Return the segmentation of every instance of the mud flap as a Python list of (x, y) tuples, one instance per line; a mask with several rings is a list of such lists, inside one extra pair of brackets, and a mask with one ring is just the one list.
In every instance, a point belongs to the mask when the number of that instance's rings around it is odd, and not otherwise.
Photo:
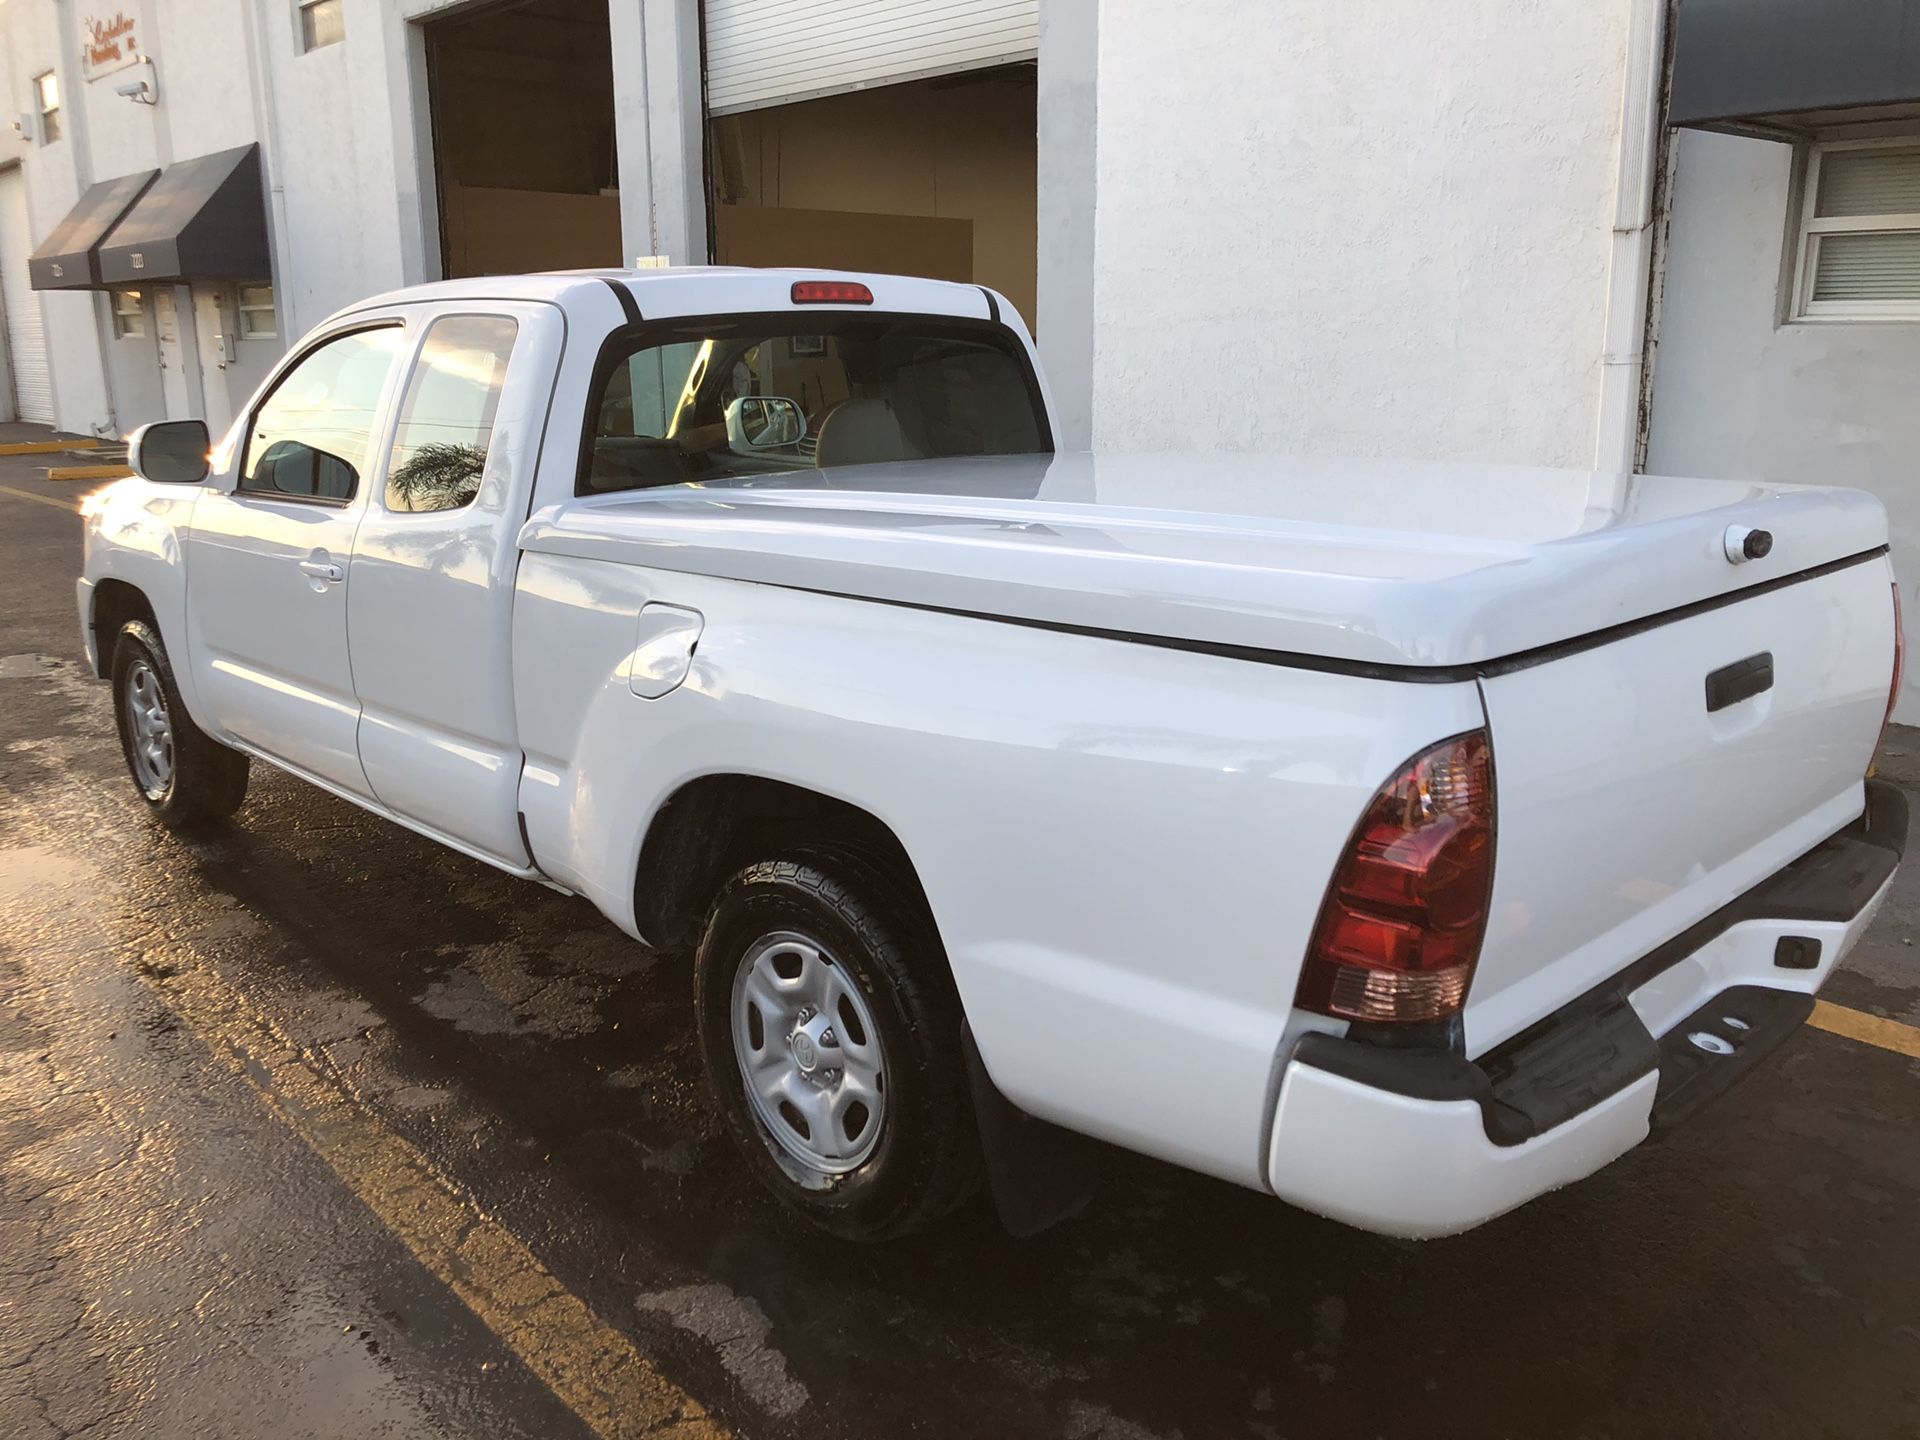
[(963, 1023), (963, 1044), (987, 1176), (997, 1212), (1005, 1229), (1016, 1238), (1029, 1237), (1079, 1213), (1091, 1201), (1097, 1142), (1029, 1115), (1001, 1093), (987, 1072), (969, 1027)]

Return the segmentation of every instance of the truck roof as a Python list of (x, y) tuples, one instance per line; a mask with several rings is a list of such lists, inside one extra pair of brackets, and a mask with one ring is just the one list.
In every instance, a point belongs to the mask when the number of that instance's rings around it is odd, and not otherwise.
[[(600, 269), (475, 277), (432, 282), (378, 294), (339, 310), (330, 320), (393, 305), (480, 299), (547, 302), (619, 323), (623, 311), (628, 324), (636, 320), (720, 314), (773, 313), (802, 308), (857, 309), (981, 319), (1001, 319), (1025, 333), (1018, 314), (1004, 298), (978, 285), (914, 277), (808, 268), (761, 269), (741, 267), (691, 266), (638, 269)], [(846, 281), (867, 286), (874, 298), (871, 305), (796, 306), (791, 295), (796, 281)]]

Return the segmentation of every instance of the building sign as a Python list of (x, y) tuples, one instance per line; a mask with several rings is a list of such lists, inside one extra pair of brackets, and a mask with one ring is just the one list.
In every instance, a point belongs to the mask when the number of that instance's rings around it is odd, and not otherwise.
[(83, 12), (81, 16), (81, 60), (84, 79), (90, 82), (140, 62), (142, 54), (137, 37), (137, 22), (120, 9), (104, 15)]

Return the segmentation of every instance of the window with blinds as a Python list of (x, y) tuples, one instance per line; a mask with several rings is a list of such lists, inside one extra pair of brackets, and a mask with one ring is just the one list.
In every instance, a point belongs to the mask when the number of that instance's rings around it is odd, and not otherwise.
[(1920, 319), (1920, 140), (1820, 144), (1811, 151), (1801, 222), (1794, 313), (1796, 319)]

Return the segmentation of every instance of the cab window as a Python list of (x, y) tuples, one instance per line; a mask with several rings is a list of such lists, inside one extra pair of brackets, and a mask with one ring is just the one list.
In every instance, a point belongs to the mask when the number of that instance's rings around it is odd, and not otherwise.
[(386, 507), (395, 512), (425, 512), (455, 509), (469, 504), (478, 493), (507, 367), (517, 333), (517, 322), (504, 316), (458, 315), (436, 319), (428, 330), (402, 402), (386, 480)]
[(661, 323), (617, 343), (601, 364), (602, 381), (588, 416), (593, 427), (578, 488), (584, 493), (752, 475), (959, 456), (1047, 453), (1053, 448), (1035, 378), (1023, 348), (1004, 327), (959, 319), (819, 312), (728, 317)]
[(320, 344), (283, 376), (253, 415), (237, 484), (240, 492), (335, 502), (351, 500), (366, 466), (380, 402), (403, 341), (403, 329), (394, 325), (346, 333)]

